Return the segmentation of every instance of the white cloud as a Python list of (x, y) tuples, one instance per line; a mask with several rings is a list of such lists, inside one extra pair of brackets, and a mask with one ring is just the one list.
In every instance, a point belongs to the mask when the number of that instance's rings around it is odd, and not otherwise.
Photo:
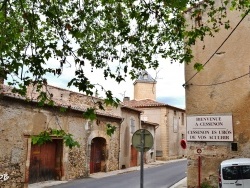
[[(159, 65), (159, 68), (156, 70), (151, 69), (147, 70), (150, 75), (157, 80), (156, 91), (157, 99), (160, 102), (164, 102), (171, 105), (182, 108), (185, 108), (185, 90), (182, 86), (184, 83), (184, 64), (175, 63), (171, 64), (170, 61), (162, 60)], [(134, 98), (133, 93), (133, 82), (128, 76), (126, 81), (119, 84), (115, 81), (110, 79), (111, 78), (104, 79), (103, 70), (96, 70), (94, 69), (92, 73), (90, 65), (85, 64), (85, 69), (86, 73), (85, 73), (92, 83), (100, 84), (107, 90), (111, 90), (114, 96), (122, 100), (124, 96), (130, 97), (132, 99)], [(66, 84), (75, 76), (74, 73), (75, 68), (74, 65), (70, 67), (66, 65), (61, 76), (57, 78), (51, 76), (48, 80), (48, 84), (69, 89)], [(77, 89), (72, 87), (70, 89), (77, 92)], [(104, 98), (104, 94), (100, 92), (100, 96)]]

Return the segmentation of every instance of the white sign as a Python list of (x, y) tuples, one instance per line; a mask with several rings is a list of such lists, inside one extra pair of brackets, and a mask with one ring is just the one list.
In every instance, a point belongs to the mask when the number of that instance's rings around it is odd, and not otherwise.
[(232, 115), (205, 115), (203, 116), (187, 116), (187, 141), (233, 141), (233, 132), (232, 119)]

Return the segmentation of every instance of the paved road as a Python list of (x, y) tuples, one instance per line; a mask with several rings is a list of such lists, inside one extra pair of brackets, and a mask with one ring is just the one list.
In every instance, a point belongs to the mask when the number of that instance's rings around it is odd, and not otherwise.
[[(144, 169), (144, 188), (167, 188), (171, 186), (180, 180), (186, 177), (186, 169), (187, 163), (186, 159), (181, 161), (173, 162), (164, 164), (156, 167), (148, 168)], [(134, 171), (130, 172), (125, 173), (98, 179), (94, 178), (87, 178), (71, 181), (67, 183), (49, 187), (52, 188), (129, 188), (140, 188), (140, 171)]]

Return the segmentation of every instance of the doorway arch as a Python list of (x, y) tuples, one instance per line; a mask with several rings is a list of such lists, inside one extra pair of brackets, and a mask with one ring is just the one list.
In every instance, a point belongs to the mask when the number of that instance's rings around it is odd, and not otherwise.
[(91, 144), (90, 161), (90, 173), (103, 172), (107, 171), (106, 170), (106, 139), (101, 137), (96, 137), (91, 140)]

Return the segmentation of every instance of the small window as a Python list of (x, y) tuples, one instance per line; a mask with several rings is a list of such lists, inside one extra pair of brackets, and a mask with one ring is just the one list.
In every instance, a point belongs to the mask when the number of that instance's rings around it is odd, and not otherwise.
[(130, 130), (132, 134), (135, 132), (135, 121), (132, 117), (130, 120)]
[(177, 113), (176, 110), (174, 110), (174, 114), (176, 117)]
[(147, 80), (148, 79), (148, 75), (146, 74), (144, 74), (143, 77), (144, 80)]
[(185, 139), (185, 134), (183, 134), (181, 135), (182, 139)]
[(184, 113), (181, 113), (181, 122), (183, 126), (184, 124)]

